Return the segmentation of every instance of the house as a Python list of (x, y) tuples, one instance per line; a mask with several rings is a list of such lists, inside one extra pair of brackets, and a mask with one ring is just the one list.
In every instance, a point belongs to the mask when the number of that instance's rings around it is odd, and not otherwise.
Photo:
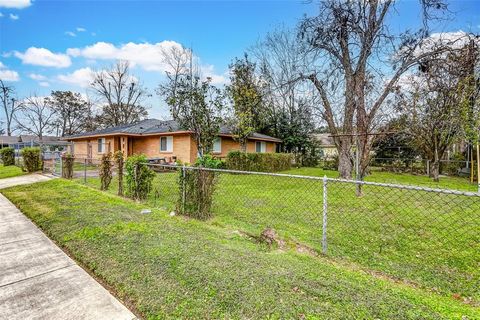
[(331, 159), (337, 157), (338, 153), (334, 140), (330, 133), (322, 133), (320, 134), (312, 134), (311, 138), (312, 137), (314, 141), (316, 141), (323, 153), (323, 157), (327, 159)]
[[(176, 121), (163, 121), (155, 119), (147, 119), (133, 124), (129, 124), (70, 136), (65, 138), (72, 143), (71, 153), (77, 158), (99, 158), (103, 154), (120, 150), (127, 156), (135, 154), (144, 154), (150, 158), (163, 158), (167, 162), (173, 162), (178, 160), (189, 163), (195, 162), (197, 155), (197, 149), (191, 132), (181, 129)], [(213, 154), (219, 158), (226, 157), (229, 151), (240, 149), (239, 143), (233, 139), (231, 131), (226, 127), (222, 127), (214, 143)], [(247, 152), (275, 152), (276, 146), (281, 140), (273, 137), (257, 133), (253, 133), (248, 139)]]
[(39, 147), (43, 150), (44, 157), (51, 157), (56, 156), (58, 157), (61, 152), (67, 149), (67, 148), (70, 143), (66, 141), (62, 141), (59, 137), (53, 136), (43, 136), (41, 140), (38, 136), (32, 135), (20, 135), (18, 136), (0, 136), (0, 148), (11, 147), (15, 149), (15, 153), (18, 157), (22, 148), (29, 147)]

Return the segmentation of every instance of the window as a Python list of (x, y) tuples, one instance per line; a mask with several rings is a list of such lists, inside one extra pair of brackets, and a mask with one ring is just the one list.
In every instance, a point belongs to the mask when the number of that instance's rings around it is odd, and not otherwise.
[(221, 139), (220, 137), (216, 137), (214, 140), (213, 147), (213, 153), (221, 153)]
[(106, 141), (105, 143), (105, 138), (99, 138), (98, 141), (98, 150), (97, 148), (98, 153), (104, 153), (105, 151), (105, 147)]
[(266, 151), (266, 142), (262, 141), (256, 141), (255, 147), (255, 151), (258, 153), (265, 153)]
[(173, 136), (163, 136), (165, 137), (160, 137), (160, 151), (163, 152), (173, 152)]

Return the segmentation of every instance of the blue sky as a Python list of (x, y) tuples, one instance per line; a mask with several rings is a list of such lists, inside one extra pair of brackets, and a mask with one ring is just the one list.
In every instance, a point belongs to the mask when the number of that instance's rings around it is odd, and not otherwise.
[[(156, 52), (163, 46), (179, 43), (192, 48), (206, 70), (221, 86), (227, 77), (228, 65), (234, 57), (239, 56), (269, 31), (280, 25), (294, 26), (303, 14), (312, 15), (316, 13), (316, 2), (294, 1), (87, 1), (0, 0), (0, 76), (15, 86), (20, 97), (32, 94), (48, 95), (51, 90), (72, 90), (87, 94), (88, 75), (92, 72), (113, 63), (116, 57), (131, 59), (133, 63), (132, 73), (143, 82), (153, 96), (146, 101), (152, 116), (161, 116), (167, 113), (165, 106), (154, 93), (154, 89), (163, 79), (163, 71)], [(435, 25), (436, 31), (455, 31), (459, 30), (480, 32), (480, 1), (464, 1), (454, 0), (449, 8), (457, 14), (454, 19)], [(400, 30), (420, 24), (417, 0), (403, 0), (398, 3), (398, 13), (390, 17), (393, 28)]]

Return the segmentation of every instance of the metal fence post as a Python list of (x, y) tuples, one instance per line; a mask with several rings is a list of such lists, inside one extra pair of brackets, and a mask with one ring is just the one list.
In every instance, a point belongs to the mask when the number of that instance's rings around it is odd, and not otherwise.
[(84, 162), (84, 182), (86, 185), (87, 181), (87, 160), (85, 157)]
[(60, 157), (60, 177), (63, 177), (63, 159), (64, 158)]
[(427, 160), (426, 165), (427, 176), (430, 176), (430, 160)]
[(327, 180), (326, 174), (323, 179), (323, 211), (322, 232), (322, 253), (325, 254), (327, 253), (327, 211), (328, 207), (327, 200)]
[(186, 180), (185, 182), (186, 176), (186, 170), (185, 163), (182, 168), (182, 214), (186, 213), (185, 212), (186, 189), (185, 191), (186, 184)]

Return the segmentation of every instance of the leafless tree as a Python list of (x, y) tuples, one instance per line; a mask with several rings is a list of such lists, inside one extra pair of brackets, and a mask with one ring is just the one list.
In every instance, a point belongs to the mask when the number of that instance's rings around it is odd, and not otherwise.
[(103, 70), (95, 73), (91, 88), (95, 94), (99, 99), (99, 103), (103, 105), (102, 109), (102, 113), (99, 119), (103, 126), (116, 126), (135, 122), (147, 116), (148, 113), (145, 107), (141, 105), (142, 100), (147, 96), (147, 92), (138, 80), (130, 74), (130, 69), (128, 61), (119, 61), (109, 69)]
[(182, 47), (174, 46), (167, 49), (162, 49), (163, 63), (165, 64), (166, 72), (165, 72), (167, 80), (160, 85), (159, 86), (156, 91), (159, 96), (165, 97), (169, 97), (167, 103), (170, 108), (170, 112), (174, 120), (178, 119), (180, 111), (180, 106), (178, 102), (178, 96), (182, 94), (178, 91), (185, 85), (180, 82), (187, 78), (192, 79), (196, 77), (200, 77), (200, 72), (197, 59), (193, 54), (193, 50)]
[(304, 47), (303, 64), (297, 66), (301, 74), (299, 78), (307, 81), (313, 85), (321, 102), (319, 110), (331, 133), (335, 136), (334, 140), (339, 153), (339, 173), (342, 178), (350, 178), (352, 174), (352, 148), (355, 144), (359, 157), (358, 178), (362, 179), (369, 164), (369, 157), (373, 141), (372, 133), (377, 130), (388, 110), (391, 94), (401, 76), (419, 63), (447, 46), (433, 47), (423, 51), (422, 46), (428, 33), (425, 28), (438, 11), (444, 10), (446, 6), (442, 0), (420, 0), (425, 21), (424, 26), (415, 32), (406, 31), (399, 34), (392, 32), (386, 22), (387, 16), (395, 13), (394, 0), (370, 0), (354, 1), (326, 0), (319, 3), (319, 12), (317, 16), (304, 18), (299, 27), (299, 36)]
[(13, 86), (7, 86), (0, 78), (0, 98), (5, 116), (6, 122), (6, 132), (8, 136), (12, 136), (11, 135), (14, 129), (12, 127), (14, 116), (19, 109), (21, 105), (19, 101), (15, 99), (15, 90)]
[(318, 105), (318, 98), (307, 83), (298, 81), (300, 66), (304, 66), (303, 51), (293, 31), (284, 28), (280, 28), (269, 34), (251, 50), (254, 57), (258, 60), (257, 65), (259, 66), (258, 85), (262, 92), (262, 110), (257, 111), (264, 119), (267, 126), (263, 130), (283, 140), (282, 151), (287, 152), (301, 152), (303, 147), (308, 145), (310, 135), (314, 129), (315, 123), (313, 116), (313, 106)]
[(85, 130), (89, 125), (89, 121), (92, 117), (91, 112), (91, 106), (80, 94), (69, 91), (53, 91), (50, 97), (47, 98), (51, 107), (55, 112), (55, 117), (54, 121), (56, 126), (58, 127), (59, 133), (62, 137), (79, 133)]
[(18, 112), (14, 114), (14, 118), (20, 130), (36, 136), (40, 139), (42, 139), (44, 135), (52, 132), (54, 127), (54, 117), (55, 113), (51, 106), (49, 99), (45, 97), (31, 96), (24, 101), (19, 108)]

